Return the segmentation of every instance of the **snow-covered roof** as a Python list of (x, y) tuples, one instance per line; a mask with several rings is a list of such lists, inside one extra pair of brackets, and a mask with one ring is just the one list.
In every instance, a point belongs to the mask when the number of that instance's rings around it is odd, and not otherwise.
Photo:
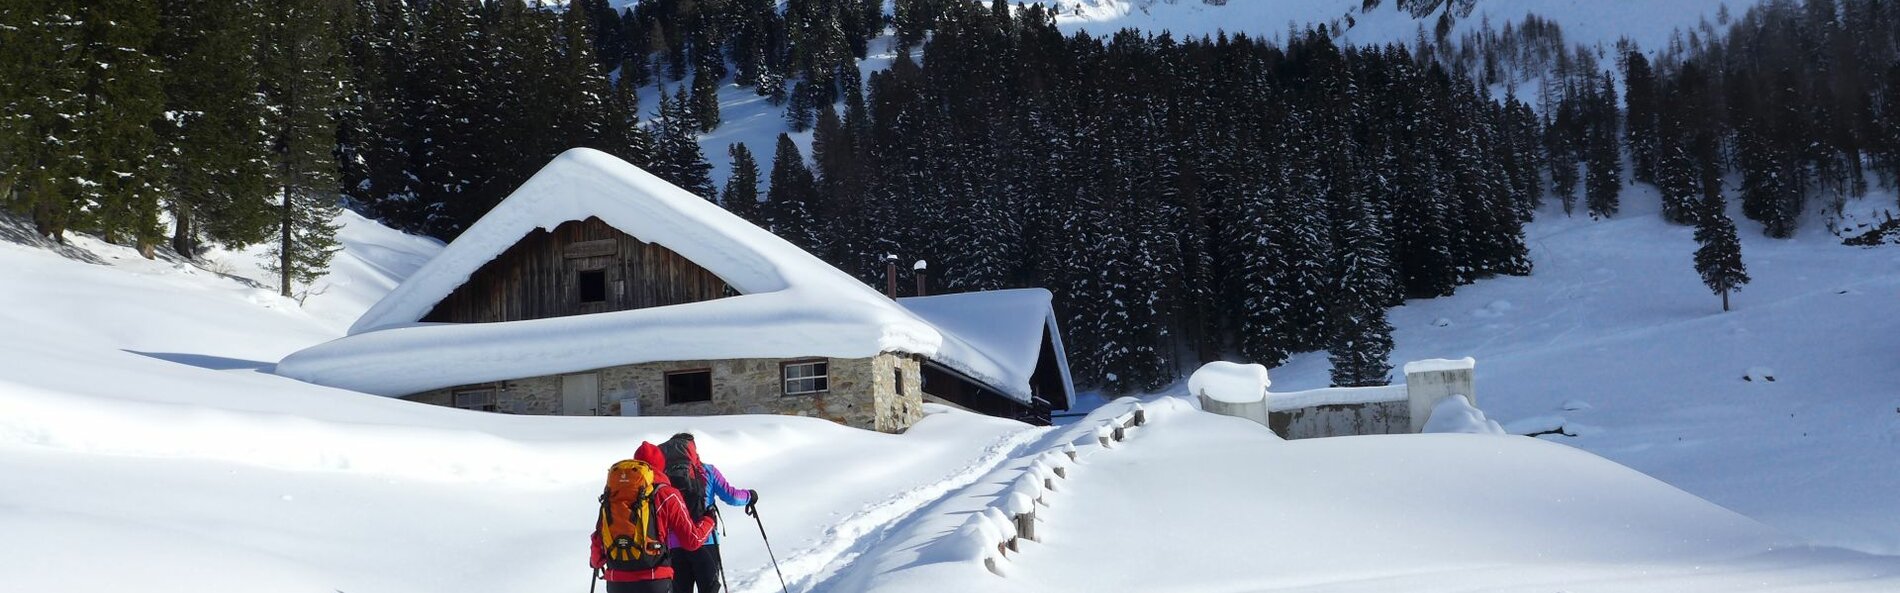
[(1470, 370), (1475, 368), (1475, 359), (1468, 357), (1457, 359), (1426, 359), (1409, 362), (1403, 366), (1403, 372), (1407, 374), (1461, 370)]
[[(850, 276), (767, 231), (613, 156), (579, 147), (557, 157), (364, 314), (344, 337), (291, 354), (277, 365), (277, 374), (319, 384), (391, 396), (459, 385), (572, 372), (653, 361), (818, 356), (859, 359), (887, 351), (919, 354), (1025, 403), (1031, 401), (1029, 381), (1037, 358), (998, 354), (984, 335), (969, 340), (939, 328)], [(417, 322), (481, 268), (531, 232), (593, 217), (642, 241), (664, 246), (720, 277), (741, 296), (676, 305), (564, 317), (490, 323), (434, 324)], [(1042, 308), (1047, 311), (1047, 292), (1042, 290)]]
[(1063, 402), (1074, 402), (1073, 385), (1052, 304), (1053, 296), (1047, 289), (1030, 288), (949, 294), (898, 299), (898, 304), (941, 330), (946, 338), (938, 353), (947, 358), (961, 360), (988, 360), (991, 366), (1022, 375), (1005, 377), (1009, 382), (1027, 384), (1041, 353), (1041, 345), (1045, 332), (1049, 336), (1064, 389)]

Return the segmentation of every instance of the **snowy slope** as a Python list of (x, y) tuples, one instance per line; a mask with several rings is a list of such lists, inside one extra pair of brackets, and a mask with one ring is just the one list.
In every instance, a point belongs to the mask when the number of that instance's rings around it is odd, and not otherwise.
[[(1736, 309), (1726, 314), (1692, 269), (1692, 229), (1662, 223), (1655, 214), (1657, 199), (1649, 186), (1631, 186), (1623, 196), (1625, 213), (1605, 222), (1544, 211), (1527, 230), (1535, 271), (1529, 277), (1489, 279), (1461, 289), (1451, 298), (1412, 301), (1391, 311), (1397, 360), (1475, 356), (1478, 404), (1491, 418), (1527, 433), (1564, 427), (1577, 437), (1548, 437), (1603, 455), (1736, 511), (1821, 543), (1900, 555), (1900, 454), (1900, 287), (1900, 251), (1844, 247), (1810, 214), (1810, 225), (1790, 241), (1763, 238), (1758, 225), (1731, 211), (1740, 228), (1745, 262), (1754, 281), (1730, 297)], [(1328, 366), (1323, 354), (1307, 354), (1271, 371), (1276, 391), (1325, 386)], [(1850, 204), (1850, 209), (1892, 209), (1893, 195), (1881, 193)]]
[[(1780, 549), (1803, 536), (1772, 529), (1590, 454), (1517, 436), (1434, 435), (1282, 443), (1254, 424), (1201, 414), (1175, 399), (1150, 404), (1152, 423), (1115, 450), (1087, 447), (1044, 516), (1046, 539), (1005, 561), (1006, 580), (959, 555), (958, 527), (1048, 450), (1094, 437), (1088, 422), (1047, 430), (938, 408), (905, 435), (883, 435), (795, 417), (639, 418), (522, 417), (461, 411), (318, 387), (264, 373), (262, 360), (342, 334), (343, 327), (258, 287), (186, 266), (141, 261), (127, 251), (81, 238), (78, 243), (108, 265), (81, 262), (35, 248), (0, 242), (1, 308), (0, 356), (0, 522), (0, 591), (120, 591), (131, 574), (147, 592), (306, 591), (502, 592), (579, 589), (600, 469), (639, 443), (689, 429), (739, 487), (757, 487), (777, 558), (793, 591), (1368, 590), (1486, 590), (1541, 585), (1568, 590), (1893, 590), (1895, 561), (1836, 550)], [(348, 249), (363, 263), (330, 279), (339, 285), (370, 286), (399, 277), (347, 278), (356, 270), (408, 271), (427, 245), (358, 226)], [(777, 591), (778, 582), (755, 528), (733, 513), (724, 547), (734, 592)], [(1488, 410), (1510, 409), (1508, 358), (1479, 350), (1480, 395)], [(1858, 462), (1879, 480), (1893, 476), (1866, 453)], [(1657, 430), (1604, 422), (1606, 435)], [(1707, 436), (1720, 430), (1690, 417), (1684, 429)], [(1792, 379), (1803, 365), (1761, 360)], [(101, 542), (136, 553), (100, 557)], [(1119, 401), (1096, 415), (1118, 415), (1128, 404)], [(1794, 463), (1797, 458), (1762, 456), (1765, 464)], [(1817, 477), (1856, 486), (1852, 475)]]
[[(106, 265), (73, 260), (36, 247), (0, 242), (0, 328), (0, 436), (0, 577), (2, 591), (106, 591), (123, 589), (129, 574), (147, 591), (497, 591), (578, 589), (585, 574), (586, 536), (602, 469), (641, 442), (689, 429), (738, 486), (763, 489), (761, 508), (787, 570), (818, 570), (849, 549), (840, 545), (980, 474), (1012, 453), (1015, 440), (1039, 433), (1017, 422), (937, 410), (902, 437), (850, 429), (820, 420), (778, 416), (715, 418), (544, 418), (467, 412), (314, 386), (268, 374), (263, 361), (342, 334), (345, 324), (307, 313), (273, 291), (182, 264), (146, 261), (126, 250), (79, 236), (74, 242)], [(342, 286), (372, 287), (401, 276), (356, 277), (361, 270), (412, 271), (426, 245), (370, 224), (350, 223), (344, 264), (327, 281)], [(733, 524), (726, 549), (734, 582), (764, 583), (765, 551), (748, 525)], [(310, 297), (359, 314), (369, 305), (340, 290)], [(132, 551), (100, 558), (101, 547)], [(249, 264), (225, 253), (228, 268)]]
[[(1438, 13), (1419, 19), (1398, 8), (1398, 0), (1386, 0), (1380, 7), (1362, 12), (1360, 0), (1230, 0), (1223, 6), (1208, 5), (1199, 0), (1055, 0), (1047, 3), (1058, 8), (1058, 24), (1067, 32), (1086, 30), (1099, 35), (1123, 28), (1173, 32), (1177, 37), (1211, 35), (1223, 31), (1277, 38), (1283, 38), (1290, 25), (1326, 24), (1330, 31), (1345, 27), (1343, 41), (1359, 44), (1412, 43), (1422, 28), (1429, 35), (1436, 25)], [(1470, 15), (1455, 22), (1453, 36), (1474, 29), (1488, 20), (1493, 27), (1521, 21), (1529, 13), (1557, 22), (1572, 43), (1609, 46), (1622, 38), (1629, 38), (1648, 50), (1663, 47), (1674, 32), (1695, 30), (1704, 19), (1714, 24), (1724, 4), (1737, 17), (1759, 0), (1670, 0), (1666, 2), (1633, 0), (1479, 0)]]
[[(1037, 507), (1039, 540), (1001, 558), (988, 553), (1002, 577), (959, 555), (962, 519), (995, 504), (997, 492), (1023, 469), (1020, 460), (941, 500), (821, 590), (933, 592), (968, 591), (1610, 591), (1889, 590), (1900, 585), (1900, 558), (1867, 556), (1835, 550), (1792, 548), (1772, 529), (1616, 464), (1570, 448), (1507, 435), (1409, 435), (1282, 441), (1252, 422), (1197, 412), (1186, 399), (1163, 398), (1147, 405), (1149, 423), (1112, 449), (1096, 446), (1088, 430), (1052, 433), (1036, 445), (1046, 447), (1080, 438), (1080, 459)], [(1120, 410), (1108, 410), (1080, 423), (1089, 424)]]

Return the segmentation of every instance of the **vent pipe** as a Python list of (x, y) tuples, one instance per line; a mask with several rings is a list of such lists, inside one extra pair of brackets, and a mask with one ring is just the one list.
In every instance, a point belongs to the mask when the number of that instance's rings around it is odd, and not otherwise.
[(916, 281), (916, 289), (915, 296), (927, 296), (927, 263), (923, 260), (919, 260), (914, 264), (913, 269)]
[(891, 298), (895, 300), (897, 296), (897, 277), (896, 279), (898, 257), (893, 254), (888, 254), (884, 257), (886, 265), (887, 291), (887, 297)]

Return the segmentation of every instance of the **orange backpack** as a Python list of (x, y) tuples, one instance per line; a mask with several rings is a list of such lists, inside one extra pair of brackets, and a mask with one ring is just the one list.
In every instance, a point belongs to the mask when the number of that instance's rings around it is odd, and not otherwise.
[(631, 459), (617, 462), (610, 467), (604, 491), (600, 498), (601, 506), (597, 531), (601, 546), (606, 555), (606, 567), (614, 570), (633, 571), (653, 569), (666, 563), (666, 547), (660, 533), (655, 502), (657, 491), (653, 468), (645, 462)]

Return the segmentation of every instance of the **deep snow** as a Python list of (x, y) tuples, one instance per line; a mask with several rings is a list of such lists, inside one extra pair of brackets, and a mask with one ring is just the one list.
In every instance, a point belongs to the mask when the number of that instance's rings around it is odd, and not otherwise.
[[(1486, 414), (1509, 418), (1519, 409), (1587, 418), (1606, 427), (1599, 436), (1567, 440), (1668, 479), (1670, 486), (1574, 448), (1504, 435), (1421, 435), (1282, 442), (1253, 423), (1197, 413), (1185, 399), (1149, 402), (1150, 423), (1110, 449), (1095, 444), (1104, 418), (1127, 417), (1122, 401), (1064, 428), (1048, 429), (939, 409), (905, 435), (881, 435), (799, 417), (559, 418), (472, 413), (313, 386), (265, 373), (270, 357), (340, 335), (348, 322), (306, 311), (367, 309), (366, 292), (323, 291), (299, 307), (268, 289), (173, 262), (154, 262), (80, 236), (75, 243), (108, 265), (78, 262), (35, 247), (0, 242), (0, 268), (23, 281), (0, 286), (0, 343), (0, 505), (0, 590), (102, 591), (123, 589), (128, 573), (147, 591), (497, 591), (579, 589), (598, 470), (645, 440), (689, 429), (739, 487), (758, 488), (776, 554), (794, 591), (1333, 590), (1893, 590), (1900, 571), (1894, 559), (1800, 546), (1803, 541), (1855, 544), (1847, 524), (1890, 538), (1884, 498), (1852, 489), (1889, 486), (1897, 422), (1871, 414), (1826, 420), (1841, 434), (1815, 439), (1776, 437), (1771, 423), (1722, 398), (1780, 396), (1805, 411), (1826, 410), (1816, 385), (1876, 400), (1882, 388), (1862, 374), (1821, 382), (1810, 375), (1869, 344), (1861, 340), (1797, 360), (1773, 348), (1721, 374), (1744, 389), (1781, 389), (1772, 394), (1695, 391), (1683, 414), (1655, 398), (1530, 392), (1524, 377), (1565, 378), (1593, 366), (1651, 379), (1680, 373), (1650, 352), (1590, 358), (1534, 340), (1474, 347), (1476, 321), (1517, 329), (1513, 315), (1585, 315), (1571, 307), (1600, 307), (1626, 325), (1600, 324), (1600, 333), (1657, 325), (1641, 310), (1676, 295), (1697, 318), (1719, 316), (1680, 258), (1655, 244), (1681, 240), (1675, 229), (1624, 221), (1558, 221), (1532, 228), (1540, 241), (1602, 233), (1575, 249), (1621, 246), (1631, 261), (1578, 257), (1655, 275), (1679, 265), (1688, 285), (1655, 294), (1604, 293), (1540, 305), (1524, 292), (1533, 280), (1571, 288), (1578, 270), (1539, 259), (1539, 277), (1487, 281), (1449, 298), (1396, 309), (1401, 359), (1476, 354)], [(1764, 272), (1737, 301), (1753, 332), (1790, 331), (1769, 322), (1807, 298), (1842, 297), (1823, 288), (1771, 290), (1786, 269), (1817, 276), (1892, 259), (1815, 240), (1776, 243), (1748, 239)], [(434, 244), (352, 222), (346, 264), (325, 281), (337, 286), (389, 286), (431, 252)], [(730, 512), (725, 548), (735, 592), (758, 593), (778, 588), (755, 528)], [(1005, 557), (984, 551), (998, 517), (1039, 495), (1043, 539)], [(1876, 305), (1798, 316), (1892, 333)], [(1080, 456), (1054, 491), (1027, 488), (1024, 476), (1047, 477), (1049, 456), (1072, 446)], [(1597, 447), (1679, 432), (1715, 442), (1628, 450)], [(1790, 476), (1825, 481), (1746, 496), (1729, 483), (1785, 483)], [(1739, 374), (1765, 362), (1779, 370), (1777, 382), (1740, 382)], [(104, 570), (96, 549), (104, 541), (142, 553), (114, 556)], [(1891, 296), (1895, 273), (1855, 287)], [(1805, 462), (1831, 456), (1843, 467), (1818, 474)], [(1312, 382), (1295, 368), (1281, 368), (1275, 383)], [(1691, 322), (1679, 343), (1711, 348)], [(1585, 344), (1618, 341), (1565, 326)], [(1704, 495), (1780, 530), (1696, 498)], [(1729, 451), (1755, 456), (1754, 464), (1724, 459)], [(983, 569), (989, 556), (1006, 578)], [(1449, 338), (1437, 349), (1416, 342)]]
[[(1654, 189), (1640, 184), (1624, 188), (1624, 214), (1599, 222), (1547, 209), (1526, 229), (1535, 269), (1531, 276), (1486, 279), (1443, 299), (1413, 300), (1389, 312), (1396, 344), (1392, 361), (1475, 356), (1477, 401), (1490, 418), (1525, 433), (1564, 428), (1578, 437), (1546, 436), (1609, 458), (1727, 507), (1815, 542), (1885, 554), (1900, 554), (1900, 455), (1900, 276), (1900, 253), (1891, 248), (1846, 248), (1828, 230), (1820, 212), (1809, 212), (1807, 226), (1791, 241), (1764, 238), (1758, 225), (1735, 212), (1751, 283), (1730, 297), (1735, 310), (1726, 313), (1692, 268), (1693, 229), (1660, 221)], [(1277, 390), (1326, 386), (1329, 368), (1324, 353), (1298, 355), (1271, 373)], [(1881, 193), (1848, 203), (1849, 210), (1893, 209), (1893, 193)], [(1776, 381), (1744, 379), (1771, 368)]]

